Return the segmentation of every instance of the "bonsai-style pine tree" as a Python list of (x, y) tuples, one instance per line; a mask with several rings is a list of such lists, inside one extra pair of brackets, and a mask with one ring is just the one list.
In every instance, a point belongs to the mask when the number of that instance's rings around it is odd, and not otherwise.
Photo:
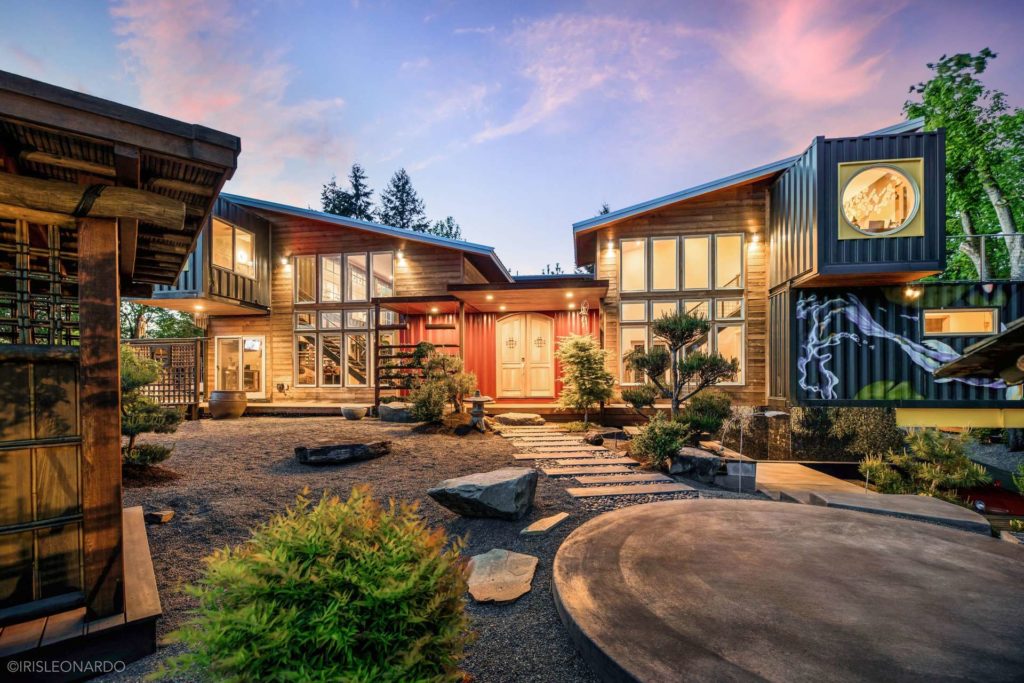
[(393, 175), (387, 186), (381, 193), (381, 203), (378, 215), (380, 222), (389, 226), (421, 232), (426, 232), (430, 225), (425, 213), (425, 206), (423, 201), (412, 186), (411, 178), (403, 167)]
[(957, 494), (959, 490), (972, 488), (991, 482), (991, 477), (983, 466), (970, 460), (965, 451), (967, 437), (955, 437), (945, 436), (935, 429), (918, 431), (907, 438), (907, 450), (901, 451), (894, 450), (882, 455), (865, 458), (859, 465), (860, 472), (883, 493), (928, 495), (961, 504)]
[[(682, 352), (707, 338), (711, 325), (705, 318), (682, 312), (672, 314), (666, 314), (654, 322), (652, 328), (654, 335), (666, 343), (668, 350), (658, 347), (647, 351), (635, 350), (624, 356), (628, 368), (646, 376), (662, 393), (671, 397), (671, 412), (673, 419), (678, 416), (680, 404), (702, 390), (735, 376), (739, 369), (738, 360), (727, 360), (719, 354), (691, 351), (682, 356)], [(670, 387), (664, 384), (664, 374), (670, 370)]]
[(565, 407), (584, 412), (584, 423), (588, 422), (588, 415), (590, 407), (597, 403), (609, 400), (613, 392), (614, 377), (606, 369), (606, 353), (592, 336), (571, 334), (560, 339), (555, 355), (561, 365), (561, 380), (563, 384), (563, 390), (560, 397), (560, 403)]
[(159, 378), (160, 366), (158, 362), (138, 356), (130, 347), (123, 347), (121, 353), (121, 434), (129, 440), (122, 448), (123, 461), (139, 465), (151, 465), (165, 460), (172, 453), (169, 447), (153, 444), (136, 445), (138, 435), (148, 432), (173, 433), (184, 418), (178, 409), (159, 405), (156, 401), (142, 394), (140, 389)]

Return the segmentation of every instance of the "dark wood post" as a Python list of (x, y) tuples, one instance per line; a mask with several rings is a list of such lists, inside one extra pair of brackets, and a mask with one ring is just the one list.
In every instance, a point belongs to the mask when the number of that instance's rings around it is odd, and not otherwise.
[(80, 361), (80, 397), (82, 432), (83, 538), (85, 591), (88, 619), (98, 619), (123, 612), (123, 550), (121, 478), (119, 300), (118, 227), (115, 219), (79, 219), (78, 224), (79, 256)]
[(380, 304), (378, 302), (374, 304), (373, 316), (374, 344), (373, 358), (374, 370), (374, 413), (380, 405), (380, 334), (379, 330), (380, 324)]

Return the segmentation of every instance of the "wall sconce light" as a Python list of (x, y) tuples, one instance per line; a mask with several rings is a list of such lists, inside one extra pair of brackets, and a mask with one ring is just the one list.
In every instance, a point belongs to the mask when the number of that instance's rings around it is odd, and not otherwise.
[(494, 297), (494, 295), (492, 294), (488, 294), (484, 297), (488, 301), (493, 301)]
[(505, 306), (507, 305), (500, 305), (499, 308), (500, 311), (505, 311), (507, 307)]
[(610, 256), (614, 255), (614, 241), (610, 236), (607, 242), (606, 255)]
[(753, 244), (757, 244), (761, 241), (761, 237), (760, 233), (753, 233), (751, 236), (751, 243)]
[(923, 291), (922, 289), (913, 287), (908, 285), (904, 291), (904, 295), (906, 299), (910, 300), (914, 300), (918, 299), (922, 295)]
[(431, 307), (430, 312), (433, 314), (437, 314), (439, 311), (438, 307), (434, 306), (435, 307)]
[(398, 259), (399, 265), (405, 265), (405, 257), (404, 250), (398, 250), (396, 254), (396, 255)]
[(574, 293), (572, 292), (568, 292), (564, 295), (567, 299), (571, 299), (574, 297)]

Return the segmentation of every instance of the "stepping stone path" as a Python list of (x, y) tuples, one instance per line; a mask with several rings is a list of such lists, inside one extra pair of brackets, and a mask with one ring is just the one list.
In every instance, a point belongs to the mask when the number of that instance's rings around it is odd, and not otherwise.
[(537, 557), (501, 549), (493, 549), (485, 553), (473, 556), (469, 563), (468, 590), (476, 602), (506, 602), (514, 600), (530, 591), (532, 580), (538, 561)]
[(554, 515), (540, 519), (522, 530), (520, 534), (524, 536), (535, 536), (545, 534), (569, 517), (569, 513), (565, 512), (561, 512)]
[[(553, 477), (573, 477), (580, 486), (566, 488), (571, 496), (578, 498), (608, 497), (638, 495), (675, 494), (694, 491), (692, 487), (678, 483), (661, 473), (641, 473), (634, 469), (638, 463), (631, 458), (619, 456), (603, 446), (588, 445), (584, 440), (584, 434), (565, 432), (556, 426), (535, 424), (528, 426), (502, 426), (500, 435), (509, 440), (520, 451), (512, 456), (517, 461), (534, 460), (541, 464), (551, 464), (556, 466), (542, 468), (543, 474)], [(541, 520), (522, 531), (524, 535), (535, 526), (547, 521)]]

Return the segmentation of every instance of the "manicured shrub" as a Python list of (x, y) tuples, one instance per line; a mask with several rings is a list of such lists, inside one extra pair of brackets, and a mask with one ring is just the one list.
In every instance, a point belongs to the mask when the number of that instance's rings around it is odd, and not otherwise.
[(832, 425), (831, 434), (846, 451), (855, 456), (862, 458), (894, 450), (902, 450), (907, 434), (896, 424), (895, 409), (889, 408), (834, 408), (829, 410)]
[(590, 423), (579, 421), (574, 421), (560, 425), (565, 432), (576, 433), (586, 432), (590, 427)]
[(174, 636), (188, 645), (188, 652), (173, 659), (164, 675), (211, 681), (251, 681), (456, 682), (464, 679), (457, 667), (470, 636), (464, 607), (465, 565), (460, 558), (461, 540), (450, 544), (443, 531), (427, 528), (414, 505), (379, 505), (366, 487), (355, 487), (346, 502), (326, 495), (314, 505), (306, 498), (255, 530), (251, 539), (240, 546), (216, 551), (207, 561), (203, 578), (188, 590), (200, 603), (192, 619)]
[(609, 400), (613, 394), (614, 377), (606, 369), (607, 353), (593, 336), (571, 334), (559, 339), (555, 355), (561, 366), (560, 378), (563, 384), (563, 389), (559, 397), (560, 403), (563, 407), (583, 412), (583, 421), (588, 422), (590, 408), (595, 404)]
[(421, 383), (412, 390), (409, 396), (409, 400), (412, 404), (411, 413), (417, 421), (436, 423), (442, 420), (445, 408), (448, 402), (448, 392), (445, 382), (439, 379), (430, 379)]
[(129, 451), (125, 450), (122, 454), (124, 463), (133, 465), (146, 467), (160, 463), (168, 459), (172, 453), (173, 448), (155, 444), (138, 444)]
[(620, 392), (623, 400), (638, 411), (653, 406), (660, 395), (660, 390), (653, 385), (645, 384), (635, 386), (622, 388)]
[(677, 421), (687, 426), (695, 439), (699, 439), (702, 434), (717, 434), (732, 414), (731, 399), (724, 393), (712, 391), (699, 394), (692, 397), (682, 408)]
[(991, 478), (983, 466), (970, 460), (965, 453), (966, 436), (945, 436), (937, 430), (927, 429), (912, 433), (907, 439), (907, 449), (899, 451), (893, 450), (883, 455), (874, 455), (861, 461), (859, 471), (882, 493), (929, 495), (960, 504), (957, 494), (959, 490), (971, 488), (990, 482)]
[(130, 346), (123, 346), (121, 352), (120, 374), (121, 394), (121, 433), (128, 441), (122, 448), (123, 461), (138, 465), (150, 465), (168, 459), (172, 449), (153, 445), (136, 445), (138, 435), (150, 432), (161, 433), (174, 433), (184, 418), (183, 412), (175, 407), (161, 406), (157, 401), (142, 394), (142, 388), (158, 379), (161, 367), (158, 362), (139, 356)]
[(631, 453), (646, 460), (656, 466), (660, 466), (670, 457), (675, 454), (690, 441), (691, 433), (688, 426), (665, 418), (662, 414), (658, 413), (640, 431), (631, 442)]

